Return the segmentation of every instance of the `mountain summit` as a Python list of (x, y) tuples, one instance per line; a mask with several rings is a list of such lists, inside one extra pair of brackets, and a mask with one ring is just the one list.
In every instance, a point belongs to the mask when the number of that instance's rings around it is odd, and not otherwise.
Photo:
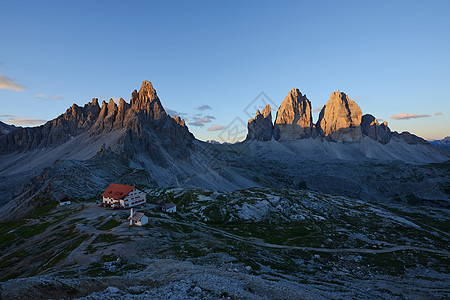
[(361, 140), (362, 136), (360, 127), (362, 112), (359, 106), (344, 93), (337, 90), (336, 92), (332, 93), (329, 100), (320, 112), (316, 127), (320, 134), (328, 140), (342, 142), (342, 141), (349, 142)]
[(278, 109), (274, 127), (274, 138), (279, 141), (289, 141), (311, 137), (313, 127), (311, 109), (311, 102), (307, 99), (306, 95), (304, 95), (297, 89), (292, 89), (287, 96)]
[[(82, 107), (74, 104), (63, 114), (39, 127), (27, 128), (19, 128), (0, 138), (0, 154), (10, 153), (16, 151), (29, 151), (34, 149), (51, 148), (59, 146), (72, 139), (84, 134), (98, 139), (113, 132), (119, 137), (116, 150), (126, 150), (125, 154), (132, 155), (136, 152), (144, 150), (147, 144), (158, 141), (165, 148), (179, 154), (187, 155), (186, 148), (192, 147), (193, 136), (189, 131), (184, 122), (178, 117), (171, 118), (166, 113), (150, 81), (144, 81), (139, 91), (134, 91), (131, 96), (130, 104), (121, 98), (118, 106), (111, 98), (107, 104), (104, 100), (100, 108), (96, 98)], [(139, 136), (139, 144), (125, 144), (129, 142), (135, 142)]]

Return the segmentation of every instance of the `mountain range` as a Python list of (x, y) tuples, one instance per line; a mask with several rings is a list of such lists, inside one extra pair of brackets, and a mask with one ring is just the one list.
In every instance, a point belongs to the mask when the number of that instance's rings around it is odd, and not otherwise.
[[(399, 133), (391, 131), (386, 122), (380, 123), (370, 114), (362, 114), (360, 107), (343, 92), (335, 91), (320, 112), (318, 122), (312, 122), (311, 101), (297, 89), (291, 90), (276, 112), (275, 122), (272, 122), (271, 108), (268, 104), (262, 112), (257, 111), (255, 117), (248, 121), (248, 133), (245, 141), (234, 144), (219, 144), (197, 140), (180, 117), (168, 115), (151, 83), (144, 80), (139, 91), (133, 90), (129, 103), (121, 98), (118, 104), (112, 100), (99, 104), (96, 98), (82, 107), (75, 104), (64, 113), (41, 126), (29, 128), (14, 127), (1, 123), (0, 148), (0, 219), (18, 218), (36, 206), (36, 199), (55, 199), (63, 195), (86, 198), (94, 197), (111, 182), (163, 187), (176, 186), (230, 191), (252, 187), (308, 188), (325, 192), (368, 199), (407, 201), (410, 194), (420, 194), (420, 201), (449, 202), (448, 170), (440, 165), (449, 163), (448, 153), (435, 148), (423, 139), (407, 132)], [(431, 175), (429, 164), (439, 164)], [(420, 177), (420, 180), (405, 180), (411, 176)]]

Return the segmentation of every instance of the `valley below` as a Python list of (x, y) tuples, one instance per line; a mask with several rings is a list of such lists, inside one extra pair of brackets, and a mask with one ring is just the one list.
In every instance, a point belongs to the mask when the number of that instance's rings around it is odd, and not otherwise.
[[(306, 189), (300, 190), (265, 188), (251, 188), (226, 192), (204, 189), (172, 188), (147, 188), (147, 206), (136, 209), (149, 217), (149, 223), (142, 227), (130, 227), (128, 222), (129, 210), (114, 210), (98, 206), (99, 196), (88, 198), (76, 198), (71, 205), (61, 207), (52, 202), (39, 206), (21, 220), (0, 223), (2, 253), (0, 260), (1, 295), (3, 299), (51, 299), (65, 298), (100, 299), (137, 299), (154, 298), (177, 299), (288, 299), (381, 298), (385, 299), (424, 298), (448, 298), (450, 277), (449, 212), (446, 207), (364, 201), (349, 197), (325, 194)], [(177, 204), (178, 214), (168, 214), (158, 211), (153, 203), (172, 202)]]

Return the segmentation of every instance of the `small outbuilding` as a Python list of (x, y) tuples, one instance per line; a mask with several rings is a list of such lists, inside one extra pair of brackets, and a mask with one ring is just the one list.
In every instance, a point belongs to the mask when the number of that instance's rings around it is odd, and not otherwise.
[(132, 207), (130, 211), (130, 217), (129, 215), (130, 226), (143, 226), (147, 224), (148, 222), (148, 218), (144, 213), (140, 212), (134, 212), (134, 210)]
[(61, 206), (70, 205), (71, 203), (71, 199), (67, 197), (62, 197), (61, 199), (60, 197), (59, 204)]
[(160, 205), (161, 209), (163, 212), (172, 213), (176, 213), (177, 209), (176, 211), (176, 204), (172, 203), (164, 203)]

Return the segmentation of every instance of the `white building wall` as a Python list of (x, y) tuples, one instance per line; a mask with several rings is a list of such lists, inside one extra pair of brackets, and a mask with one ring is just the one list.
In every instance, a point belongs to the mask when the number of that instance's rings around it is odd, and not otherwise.
[(111, 205), (115, 203), (118, 203), (121, 207), (126, 208), (141, 205), (146, 203), (146, 194), (138, 189), (134, 188), (124, 199), (118, 200), (108, 197), (103, 197), (103, 202), (104, 204)]
[(131, 207), (144, 204), (146, 203), (146, 194), (143, 192), (135, 188), (126, 196), (122, 204), (121, 205), (124, 207)]

